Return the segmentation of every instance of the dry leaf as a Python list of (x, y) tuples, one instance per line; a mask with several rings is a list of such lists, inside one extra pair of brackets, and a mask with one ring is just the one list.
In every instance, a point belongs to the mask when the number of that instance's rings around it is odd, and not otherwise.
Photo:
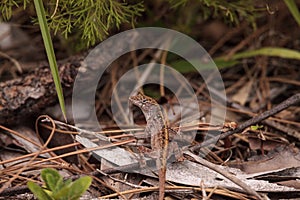
[(293, 148), (290, 146), (286, 147), (277, 149), (277, 151), (270, 154), (266, 156), (257, 156), (253, 157), (253, 161), (244, 162), (244, 163), (234, 166), (240, 169), (246, 173), (251, 174), (265, 172), (263, 173), (268, 173), (275, 170), (280, 170), (289, 168), (294, 167), (300, 167), (300, 154), (298, 149)]
[(250, 80), (239, 90), (238, 91), (235, 95), (233, 95), (232, 99), (234, 102), (238, 102), (241, 105), (245, 105), (245, 103), (246, 103), (252, 88), (253, 82), (252, 78), (251, 80)]

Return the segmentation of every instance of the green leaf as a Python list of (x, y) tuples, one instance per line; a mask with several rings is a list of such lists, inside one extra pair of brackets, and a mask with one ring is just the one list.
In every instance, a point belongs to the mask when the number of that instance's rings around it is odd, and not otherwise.
[[(37, 191), (39, 195), (45, 195), (44, 193), (50, 197), (51, 199), (60, 200), (75, 200), (79, 199), (82, 194), (87, 190), (90, 185), (92, 181), (92, 177), (82, 177), (73, 182), (69, 179), (65, 181), (63, 181), (63, 177), (59, 174), (57, 170), (51, 168), (47, 168), (42, 170), (41, 175), (47, 187), (47, 189), (51, 190), (51, 196), (49, 196), (46, 192), (46, 191), (41, 188), (40, 189), (44, 191), (42, 192), (39, 190), (35, 190)], [(34, 186), (33, 184), (32, 188), (36, 188), (35, 184)], [(29, 184), (32, 185), (32, 183)]]
[(39, 24), (41, 30), (42, 36), (44, 43), (48, 59), (52, 75), (55, 84), (56, 90), (58, 96), (59, 102), (65, 121), (67, 121), (66, 118), (66, 113), (64, 100), (62, 88), (59, 76), (55, 55), (52, 42), (50, 35), (49, 29), (47, 23), (43, 4), (42, 0), (34, 0), (34, 4), (35, 6)]
[[(70, 188), (71, 183), (72, 185), (72, 181), (73, 180), (69, 179), (65, 181), (62, 180), (64, 179), (60, 179), (57, 184), (54, 193), (53, 191), (53, 196), (56, 196), (57, 193), (61, 193), (62, 188)], [(68, 195), (68, 191), (67, 190), (65, 195)], [(64, 195), (63, 197), (65, 197)]]
[(86, 177), (82, 177), (73, 182), (67, 181), (65, 185), (58, 191), (55, 193), (53, 193), (53, 198), (57, 200), (62, 200), (66, 199), (71, 200), (76, 200), (80, 198), (89, 187), (92, 181), (92, 178), (87, 176)]
[(294, 0), (284, 0), (285, 3), (291, 13), (298, 24), (300, 27), (300, 13), (298, 9), (297, 5)]
[(251, 128), (250, 126), (251, 130), (255, 130), (253, 131), (258, 130), (263, 128), (263, 125), (252, 125)]
[(31, 181), (30, 180), (27, 184), (27, 185), (30, 190), (34, 195), (34, 196), (40, 200), (53, 200), (40, 186), (35, 183)]
[(41, 173), (41, 176), (45, 183), (48, 189), (52, 191), (52, 192), (56, 192), (58, 190), (56, 189), (61, 187), (63, 182), (62, 183), (63, 178), (62, 177), (58, 172), (57, 170), (50, 168), (45, 168), (47, 169), (43, 169)]
[(63, 177), (60, 177), (59, 181), (58, 179), (57, 181), (53, 191), (53, 193), (55, 193), (61, 189), (59, 188), (62, 188), (65, 184), (64, 180), (63, 182)]
[(70, 179), (66, 179), (68, 180), (64, 181), (63, 186), (68, 185), (72, 183), (72, 180)]
[(73, 184), (71, 186), (69, 195), (69, 199), (76, 200), (80, 198), (89, 187), (90, 186), (92, 182), (92, 178), (88, 176), (84, 176), (86, 177), (82, 177), (73, 182)]
[(56, 200), (72, 200), (69, 198), (68, 197), (71, 190), (71, 185), (73, 184), (67, 184), (69, 185), (65, 185), (59, 190), (55, 193), (53, 193), (53, 198)]

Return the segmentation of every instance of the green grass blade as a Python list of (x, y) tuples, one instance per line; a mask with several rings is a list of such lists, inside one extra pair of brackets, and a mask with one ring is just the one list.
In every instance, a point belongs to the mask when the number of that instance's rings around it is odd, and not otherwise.
[(298, 9), (297, 5), (294, 0), (284, 0), (285, 3), (291, 13), (298, 24), (300, 27), (300, 13)]
[(34, 4), (35, 6), (39, 24), (41, 30), (42, 36), (44, 43), (48, 59), (52, 75), (55, 85), (60, 105), (65, 120), (66, 122), (66, 113), (64, 100), (62, 88), (59, 76), (55, 55), (52, 42), (50, 35), (49, 28), (48, 29), (45, 13), (43, 4), (42, 0), (34, 0)]
[(269, 56), (280, 57), (286, 59), (295, 59), (300, 60), (300, 52), (295, 50), (277, 47), (264, 47), (259, 49), (246, 51), (239, 53), (234, 54), (232, 57), (228, 58), (225, 56), (220, 57), (213, 59), (216, 61), (214, 62), (229, 61), (236, 60), (246, 58), (257, 56)]
[[(277, 47), (264, 47), (259, 49), (246, 51), (234, 54), (232, 57), (228, 58), (226, 56), (218, 57), (213, 59), (216, 66), (220, 69), (234, 66), (240, 62), (239, 59), (247, 58), (257, 56), (269, 56), (280, 57), (286, 59), (296, 59), (300, 60), (300, 52), (295, 50)], [(184, 73), (195, 72), (197, 67), (202, 70), (209, 69), (211, 69), (213, 63), (204, 63), (200, 60), (194, 59), (196, 60), (192, 60), (194, 65), (194, 66), (190, 63), (184, 60), (170, 62), (170, 64), (173, 68), (181, 73)]]
[(197, 59), (191, 59), (191, 60), (193, 63), (193, 65), (187, 61), (183, 60), (176, 61), (172, 62), (170, 62), (170, 66), (171, 66), (177, 71), (181, 73), (188, 73), (197, 72), (197, 70), (204, 70), (213, 69), (215, 65), (216, 66), (220, 69), (231, 67), (239, 63), (239, 61), (233, 60), (217, 59), (213, 59), (214, 63), (210, 62), (201, 62), (201, 60)]

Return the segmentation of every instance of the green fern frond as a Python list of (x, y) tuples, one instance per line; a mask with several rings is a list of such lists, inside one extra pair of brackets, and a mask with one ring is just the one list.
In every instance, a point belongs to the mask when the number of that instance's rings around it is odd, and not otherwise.
[(190, 1), (192, 0), (168, 0), (170, 4), (175, 9), (188, 7), (192, 5), (194, 8), (198, 8), (198, 14), (202, 14), (203, 18), (206, 19), (210, 17), (223, 17), (224, 20), (231, 23), (237, 24), (244, 19), (252, 24), (255, 20), (255, 13), (256, 15), (255, 2), (252, 0), (238, 0), (234, 1), (212, 0), (196, 0)]

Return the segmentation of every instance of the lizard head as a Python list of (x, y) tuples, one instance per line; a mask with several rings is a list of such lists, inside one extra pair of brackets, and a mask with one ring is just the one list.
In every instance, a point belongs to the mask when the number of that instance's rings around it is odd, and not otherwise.
[(129, 99), (131, 103), (137, 106), (143, 111), (149, 111), (149, 108), (150, 110), (152, 106), (158, 106), (158, 103), (153, 99), (145, 95), (140, 92), (137, 93), (139, 94), (132, 96), (130, 96)]

